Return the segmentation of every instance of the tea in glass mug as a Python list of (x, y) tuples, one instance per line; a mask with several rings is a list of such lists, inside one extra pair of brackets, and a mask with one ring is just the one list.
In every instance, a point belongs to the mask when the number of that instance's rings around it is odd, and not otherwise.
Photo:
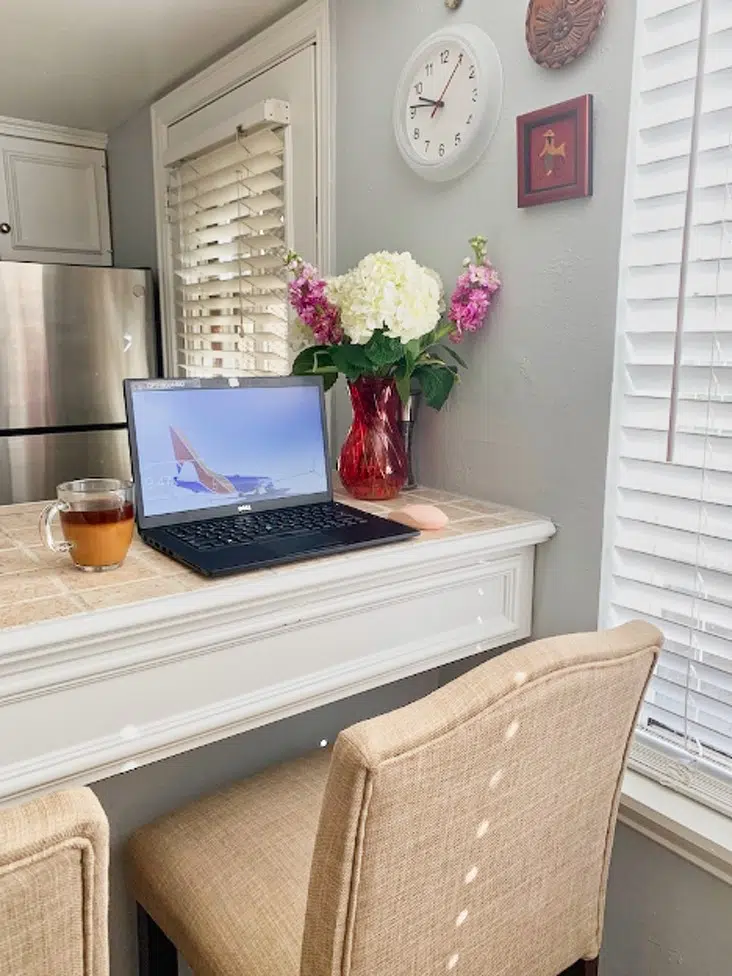
[[(134, 526), (133, 482), (99, 478), (91, 478), (63, 483), (57, 487), (57, 501), (47, 506), (41, 516), (39, 526), (42, 541), (50, 551), (69, 554), (77, 568), (89, 572), (101, 572), (118, 568), (123, 563), (131, 544)], [(58, 515), (65, 542), (58, 543), (53, 539), (52, 522)]]

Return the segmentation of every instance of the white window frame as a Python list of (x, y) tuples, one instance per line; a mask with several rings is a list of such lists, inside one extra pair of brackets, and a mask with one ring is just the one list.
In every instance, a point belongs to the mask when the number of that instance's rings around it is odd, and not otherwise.
[[(710, 772), (704, 762), (696, 762), (676, 749), (641, 733), (634, 736), (621, 806), (620, 819), (732, 884), (732, 785)], [(614, 529), (617, 513), (617, 489), (620, 455), (622, 403), (625, 391), (625, 333), (618, 325), (624, 321), (624, 303), (628, 288), (628, 251), (631, 244), (630, 221), (633, 205), (633, 174), (636, 168), (636, 141), (639, 99), (633, 97), (637, 91), (640, 60), (636, 52), (633, 63), (623, 213), (623, 229), (620, 253), (618, 299), (616, 311), (616, 330), (603, 533), (603, 551), (599, 608), (599, 627), (607, 626), (611, 599), (614, 550)], [(695, 819), (712, 816), (718, 834), (725, 839), (717, 845), (715, 856), (724, 855), (725, 869), (718, 874), (710, 854), (689, 853), (697, 850), (689, 839), (693, 833), (684, 824), (691, 820), (689, 801), (696, 810)], [(639, 1), (637, 9), (635, 44), (643, 26), (645, 13), (643, 3)], [(636, 797), (652, 797), (640, 814)], [(668, 829), (675, 838), (674, 842), (664, 842), (663, 829)], [(655, 829), (646, 828), (644, 818), (654, 809), (648, 821), (655, 823)], [(668, 809), (684, 811), (674, 820)], [(676, 794), (676, 801), (668, 800)]]
[(164, 366), (166, 374), (173, 375), (176, 369), (175, 307), (173, 293), (174, 281), (172, 259), (168, 238), (166, 208), (168, 129), (178, 122), (314, 43), (316, 63), (317, 187), (317, 262), (326, 274), (331, 272), (334, 249), (334, 74), (332, 67), (329, 0), (309, 0), (299, 8), (151, 106), (155, 209)]

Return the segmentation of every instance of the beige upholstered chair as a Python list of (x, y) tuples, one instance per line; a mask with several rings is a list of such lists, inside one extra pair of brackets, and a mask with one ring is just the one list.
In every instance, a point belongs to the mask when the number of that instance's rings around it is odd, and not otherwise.
[(542, 976), (596, 972), (602, 934), (605, 892), (623, 769), (635, 718), (660, 645), (660, 633), (640, 622), (609, 632), (544, 640), (501, 655), (414, 704), (350, 728), (339, 736), (331, 756), (325, 751), (268, 770), (221, 793), (205, 798), (140, 830), (129, 843), (130, 880), (140, 907), (142, 975), (163, 976), (175, 972), (175, 943), (198, 976)]
[(84, 789), (53, 794), (20, 806), (0, 810), (0, 975), (5, 976), (107, 976), (109, 971), (107, 932), (109, 834), (106, 816), (93, 793)]

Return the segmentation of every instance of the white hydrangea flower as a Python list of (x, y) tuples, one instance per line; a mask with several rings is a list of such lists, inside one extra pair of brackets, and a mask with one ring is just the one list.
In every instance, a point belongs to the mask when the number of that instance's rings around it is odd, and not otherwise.
[(405, 343), (429, 332), (437, 325), (444, 306), (442, 282), (436, 273), (419, 265), (408, 252), (400, 253), (379, 252), (366, 256), (356, 268), (346, 274), (329, 280), (326, 291), (329, 300), (341, 308), (342, 328), (353, 343), (365, 344), (377, 329), (387, 328), (389, 334)]

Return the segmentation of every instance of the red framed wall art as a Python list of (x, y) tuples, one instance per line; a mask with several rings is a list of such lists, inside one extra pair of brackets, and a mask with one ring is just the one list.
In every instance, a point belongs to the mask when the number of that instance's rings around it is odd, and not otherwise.
[(593, 196), (593, 95), (584, 96), (520, 116), (517, 121), (518, 169), (518, 207), (523, 208), (570, 199)]

